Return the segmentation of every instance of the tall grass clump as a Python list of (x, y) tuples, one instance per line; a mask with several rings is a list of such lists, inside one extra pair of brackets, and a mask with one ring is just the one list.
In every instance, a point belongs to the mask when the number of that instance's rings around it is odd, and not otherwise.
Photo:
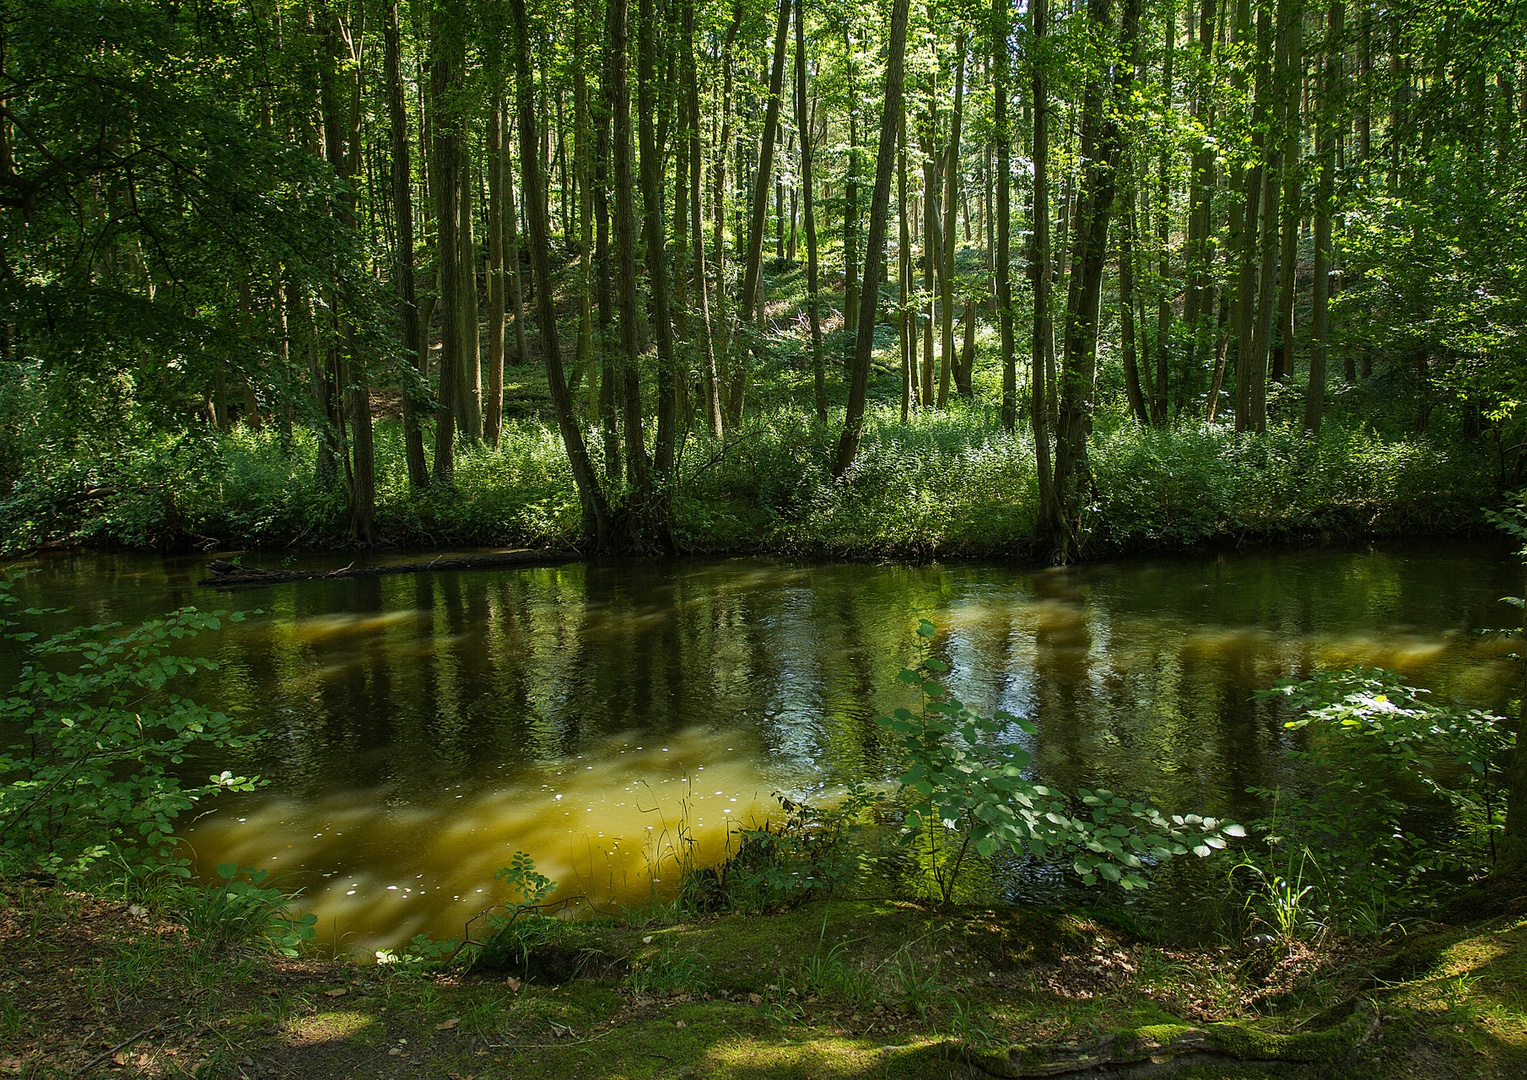
[(409, 491), (401, 425), (377, 425), (378, 506), (376, 522), (381, 533), (396, 543), (412, 546), (492, 544), (541, 547), (573, 536), (580, 525), (580, 510), (574, 483), (557, 429), (533, 420), (507, 420), (496, 449), (481, 445), (457, 451), (454, 489), (431, 490), (417, 496)]
[(917, 414), (904, 426), (894, 406), (872, 406), (867, 415), (861, 450), (850, 473), (834, 482), (828, 467), (839, 428), (784, 411), (753, 418), (726, 446), (700, 442), (687, 453), (679, 523), (684, 541), (701, 548), (735, 548), (740, 535), (758, 547), (820, 554), (925, 557), (940, 553), (1004, 551), (1031, 542), (1037, 501), (1031, 439), (1008, 435), (974, 409)]
[[(1038, 491), (1031, 434), (1004, 432), (991, 405), (955, 400), (946, 411), (916, 413), (903, 425), (896, 403), (871, 404), (856, 464), (840, 481), (828, 471), (841, 421), (822, 422), (800, 407), (761, 408), (721, 442), (692, 430), (684, 442), (672, 504), (674, 536), (689, 551), (766, 551), (827, 557), (1029, 556), (1037, 553)], [(1082, 520), (1087, 553), (1188, 548), (1218, 539), (1313, 540), (1450, 533), (1484, 528), (1482, 510), (1499, 499), (1491, 464), (1475, 447), (1328, 423), (1317, 440), (1288, 425), (1255, 436), (1196, 422), (1169, 429), (1141, 427), (1125, 416), (1103, 412), (1089, 445), (1094, 484)], [(225, 433), (199, 427), (173, 434), (136, 422), (99, 439), (41, 443), (25, 454), (0, 495), (0, 547), (14, 553), (52, 544), (162, 548), (221, 545), (325, 547), (350, 542), (340, 479), (319, 482), (319, 445), (311, 429), (235, 426)], [(498, 447), (464, 446), (457, 453), (454, 487), (411, 492), (399, 422), (376, 424), (377, 528), (384, 541), (398, 546), (554, 545), (575, 540), (581, 513), (561, 440), (554, 426), (534, 416), (507, 421)]]
[(1095, 435), (1092, 455), (1097, 498), (1089, 510), (1090, 544), (1096, 549), (1187, 547), (1219, 537), (1272, 539), (1339, 538), (1448, 532), (1483, 524), (1482, 508), (1496, 499), (1487, 462), (1456, 447), (1422, 440), (1385, 440), (1369, 429), (1326, 426), (1318, 439), (1310, 439), (1294, 427), (1274, 427), (1264, 435), (1238, 434), (1225, 427), (1200, 425), (1169, 430), (1121, 427)]

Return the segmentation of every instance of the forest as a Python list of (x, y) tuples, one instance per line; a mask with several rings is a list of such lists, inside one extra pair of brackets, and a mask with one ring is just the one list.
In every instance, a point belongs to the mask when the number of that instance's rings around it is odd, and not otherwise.
[(1087, 1077), (1517, 1078), (1527, 1074), (1527, 587), (1527, 0), (0, 0), (0, 983), (0, 1076), (264, 1078)]
[(570, 544), (582, 551), (799, 550), (858, 555), (1020, 551), (1050, 561), (1240, 537), (1299, 538), (1477, 530), (1480, 510), (1521, 481), (1527, 112), (1521, 5), (1134, 0), (1080, 4), (628, 3), (104, 2), (43, 1), (5, 6), (0, 173), (5, 262), (0, 281), (0, 518), (10, 550), (50, 545)]

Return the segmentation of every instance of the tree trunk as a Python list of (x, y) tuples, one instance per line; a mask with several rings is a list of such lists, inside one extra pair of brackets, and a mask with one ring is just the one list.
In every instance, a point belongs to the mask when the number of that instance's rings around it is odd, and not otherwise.
[[(940, 376), (940, 407), (945, 404), (951, 370), (956, 364), (953, 324), (955, 255), (958, 245), (957, 220), (958, 212), (960, 136), (963, 113), (963, 94), (966, 53), (964, 35), (962, 31), (956, 38), (957, 57), (954, 105), (951, 120), (950, 141), (946, 153), (944, 177), (944, 198), (941, 297), (942, 358)], [(957, 392), (963, 392), (962, 384), (966, 381), (956, 369), (954, 373)]]
[[(710, 309), (702, 219), (701, 181), (702, 169), (698, 76), (694, 53), (694, 0), (685, 0), (682, 18), (686, 105), (688, 111), (691, 166), (690, 183), (691, 249), (692, 265), (699, 306), (704, 388), (707, 425), (713, 437), (720, 439), (723, 433), (721, 405)], [(808, 185), (807, 219), (810, 230), (810, 198)]]
[[(789, 33), (790, 0), (779, 0), (769, 92), (753, 194), (747, 253), (739, 305), (738, 326), (744, 326), (753, 320), (757, 306), (757, 296), (761, 283), (761, 260), (767, 209), (768, 187), (780, 114), (786, 44)], [(748, 349), (734, 347), (730, 392), (728, 404), (729, 425), (735, 427), (741, 424), (749, 365)]]
[(897, 168), (899, 233), (898, 254), (899, 315), (898, 324), (902, 382), (901, 421), (906, 425), (918, 399), (918, 367), (914, 341), (910, 300), (911, 294), (910, 240), (907, 203), (905, 113), (904, 107), (898, 117), (898, 147)]
[(433, 114), (431, 183), (436, 215), (436, 252), (439, 269), (439, 305), (442, 321), (434, 454), (434, 485), (441, 488), (453, 485), (457, 394), (462, 351), (459, 316), (461, 275), (458, 255), (461, 170), (461, 121), (455, 102), (459, 93), (464, 46), (460, 24), (463, 16), (459, 2), (438, 5), (431, 14), (432, 46), (431, 87)]
[[(880, 130), (868, 239), (865, 251), (864, 295), (876, 295), (881, 275), (880, 261), (884, 258), (891, 182), (895, 169), (898, 118), (902, 107), (905, 44), (909, 0), (894, 0), (886, 71), (885, 98)], [(875, 329), (875, 305), (871, 304), (859, 324), (844, 427), (833, 466), (834, 479), (841, 478), (852, 465), (860, 443)]]
[(593, 142), (585, 52), (585, 10), (580, 7), (572, 14), (574, 39), (574, 120), (575, 128), (574, 177), (578, 195), (579, 255), (578, 298), (579, 311), (578, 332), (574, 365), (575, 372), (583, 372), (587, 380), (586, 399), (588, 416), (597, 415), (599, 382), (596, 371), (593, 313), (593, 222), (590, 160), (593, 154)]
[(1316, 128), (1316, 150), (1321, 165), (1314, 213), (1314, 254), (1310, 365), (1304, 422), (1305, 430), (1317, 436), (1321, 426), (1326, 382), (1329, 317), (1328, 309), (1330, 273), (1331, 221), (1335, 171), (1334, 138), (1339, 116), (1344, 11), (1343, 0), (1330, 0), (1325, 48), (1325, 67)]
[(1283, 115), (1284, 121), (1282, 176), (1284, 186), (1281, 219), (1281, 249), (1278, 273), (1278, 298), (1275, 316), (1276, 322), (1277, 353), (1273, 364), (1272, 377), (1281, 382), (1292, 376), (1295, 362), (1294, 337), (1294, 299), (1296, 291), (1297, 265), (1302, 187), (1299, 171), (1300, 143), (1300, 99), (1303, 80), (1302, 23), (1303, 14), (1301, 2), (1291, 6), (1285, 66)]
[(1050, 296), (1051, 260), (1048, 160), (1049, 134), (1049, 111), (1048, 82), (1043, 50), (1048, 47), (1049, 29), (1048, 0), (1030, 0), (1030, 33), (1036, 54), (1031, 60), (1032, 103), (1034, 127), (1032, 145), (1033, 174), (1032, 249), (1031, 270), (1034, 308), (1031, 351), (1031, 414), (1039, 495), (1039, 528), (1042, 533), (1055, 531), (1056, 506), (1048, 421), (1046, 356), (1053, 333)]
[(504, 106), (501, 88), (502, 74), (495, 69), (489, 75), (494, 85), (490, 96), (487, 139), (488, 212), (486, 225), (488, 233), (488, 356), (489, 379), (483, 419), (484, 439), (491, 448), (498, 445), (502, 420), (505, 330), (505, 309), (503, 227), (503, 128)]
[[(1268, 128), (1274, 91), (1271, 72), (1271, 57), (1274, 43), (1272, 13), (1268, 6), (1260, 6), (1255, 34), (1257, 53), (1254, 83), (1252, 167), (1245, 172), (1236, 292), (1235, 325), (1237, 380), (1235, 422), (1235, 431), (1257, 430), (1257, 416), (1265, 428), (1265, 409), (1256, 409), (1256, 401), (1265, 401), (1265, 367), (1258, 372), (1255, 357), (1259, 287), (1258, 276), (1258, 256), (1261, 248), (1262, 201), (1267, 185), (1263, 182), (1267, 164)], [(1242, 34), (1238, 16), (1238, 36), (1244, 41), (1251, 33)]]
[(807, 262), (807, 311), (810, 329), (815, 413), (819, 421), (827, 420), (827, 402), (825, 380), (825, 365), (820, 317), (818, 248), (815, 214), (814, 189), (814, 159), (815, 142), (808, 105), (808, 73), (804, 37), (805, 5), (799, 4), (795, 12), (795, 109), (797, 129), (800, 135), (801, 177)]
[(476, 259), (470, 180), (471, 174), (470, 138), (463, 138), (461, 142), (461, 181), (457, 188), (461, 202), (458, 219), (460, 234), (458, 245), (458, 263), (460, 274), (458, 315), (460, 320), (461, 362), (457, 395), (457, 427), (462, 438), (472, 445), (480, 441), (482, 433), (482, 393), (480, 339), (477, 296)]
[(671, 315), (666, 231), (663, 222), (663, 169), (655, 131), (658, 83), (657, 71), (658, 33), (652, 0), (638, 0), (638, 135), (641, 155), (640, 174), (643, 198), (643, 233), (653, 335), (657, 350), (657, 426), (654, 459), (656, 473), (650, 525), (654, 528), (654, 538), (667, 549), (673, 546), (668, 526), (668, 492), (674, 478), (677, 434), (676, 358)]
[[(1108, 88), (1101, 77), (1090, 78), (1083, 102), (1081, 146), (1082, 180), (1072, 227), (1072, 251), (1061, 374), (1061, 395), (1056, 441), (1055, 482), (1058, 512), (1050, 524), (1051, 555), (1058, 564), (1078, 559), (1082, 543), (1081, 512), (1092, 483), (1087, 454), (1093, 403), (1099, 311), (1109, 221), (1116, 192), (1115, 176), (1119, 155), (1120, 132), (1114, 109), (1124, 107), (1122, 88), (1133, 78), (1128, 64), (1118, 64), (1114, 76), (1114, 108), (1106, 101)], [(1141, 0), (1127, 0), (1120, 35), (1120, 54), (1129, 56), (1137, 34)], [(1089, 0), (1088, 15), (1095, 31), (1104, 35), (1111, 21), (1110, 0)]]
[[(607, 106), (612, 123), (611, 159), (613, 168), (614, 223), (619, 319), (619, 385), (624, 434), (626, 475), (633, 504), (640, 509), (653, 498), (650, 463), (645, 446), (640, 377), (640, 322), (642, 315), (638, 293), (637, 236), (634, 181), (632, 175), (630, 106), (627, 51), (627, 0), (610, 0), (607, 10), (605, 88)], [(645, 538), (633, 536), (639, 547)]]
[[(412, 194), (404, 80), (402, 74), (398, 0), (389, 0), (384, 31), (384, 78), (387, 90), (392, 163), (392, 194), (396, 224), (393, 275), (399, 303), (400, 336), (408, 358), (408, 366), (417, 370), (417, 359), (427, 335), (427, 325), (422, 326), (415, 296)], [(405, 453), (411, 491), (416, 493), (427, 487), (429, 480), (422, 435), (421, 408), (422, 371), (419, 379), (404, 378), (403, 399)]]
[(1121, 193), (1122, 212), (1117, 245), (1118, 263), (1119, 313), (1121, 324), (1121, 357), (1124, 375), (1126, 395), (1132, 414), (1143, 427), (1150, 424), (1150, 416), (1141, 388), (1137, 355), (1137, 335), (1134, 286), (1135, 236), (1133, 177), (1132, 165), (1127, 162), (1123, 165), (1125, 189)]
[[(581, 503), (584, 533), (592, 539), (596, 549), (603, 550), (609, 543), (609, 508), (586, 451), (581, 428), (574, 411), (560, 357), (555, 321), (546, 215), (533, 213), (527, 215), (527, 228), (541, 342), (545, 359), (552, 404)], [(514, 37), (519, 140), (523, 192), (527, 207), (544, 206), (529, 54), (529, 29), (524, 0), (510, 0)]]
[[(1184, 320), (1188, 337), (1183, 372), (1185, 377), (1197, 378), (1200, 364), (1211, 357), (1214, 286), (1211, 271), (1215, 259), (1213, 197), (1216, 184), (1214, 145), (1206, 137), (1193, 153), (1191, 165), (1190, 214), (1185, 252), (1186, 291), (1184, 301)], [(1215, 119), (1213, 66), (1215, 55), (1215, 27), (1216, 0), (1202, 0), (1199, 18), (1198, 52), (1194, 75), (1194, 116), (1207, 135), (1213, 133)], [(1178, 399), (1184, 398), (1186, 378), (1179, 384)]]
[(1002, 372), (1001, 422), (1005, 431), (1012, 435), (1016, 426), (1017, 406), (1017, 384), (1010, 270), (1010, 249), (1011, 130), (1008, 118), (1010, 65), (1008, 0), (992, 0), (993, 84), (993, 138), (996, 144), (995, 176), (989, 178), (988, 189), (995, 183), (995, 297), (1000, 339), (1000, 357)]
[(847, 158), (845, 185), (843, 227), (843, 252), (845, 279), (844, 319), (845, 367), (851, 365), (856, 344), (859, 312), (858, 215), (858, 114), (860, 96), (856, 82), (850, 20), (854, 7), (850, 5), (844, 9), (843, 36), (849, 104)]

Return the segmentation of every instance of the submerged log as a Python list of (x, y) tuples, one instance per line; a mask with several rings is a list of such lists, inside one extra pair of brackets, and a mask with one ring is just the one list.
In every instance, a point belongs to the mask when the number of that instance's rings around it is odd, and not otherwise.
[(210, 560), (206, 566), (208, 573), (198, 584), (203, 587), (226, 589), (256, 587), (303, 581), (340, 579), (411, 573), (556, 566), (581, 561), (583, 556), (575, 551), (564, 549), (517, 549), (456, 556), (441, 556), (423, 561), (357, 566), (353, 564), (332, 570), (299, 571), (275, 570), (245, 566), (226, 560)]

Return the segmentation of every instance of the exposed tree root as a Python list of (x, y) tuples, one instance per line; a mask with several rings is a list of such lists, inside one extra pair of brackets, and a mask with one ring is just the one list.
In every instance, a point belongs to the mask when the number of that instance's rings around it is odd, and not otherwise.
[(1287, 1034), (1272, 1033), (1236, 1023), (1212, 1024), (1202, 1028), (1183, 1025), (1160, 1025), (1113, 1033), (1091, 1043), (1077, 1046), (1014, 1046), (1005, 1051), (984, 1052), (963, 1046), (959, 1054), (975, 1076), (1015, 1078), (1064, 1077), (1070, 1080), (1134, 1080), (1167, 1075), (1192, 1066), (1227, 1060), (1300, 1063), (1337, 1061), (1348, 1057), (1374, 1037), (1380, 1029), (1380, 1014), (1371, 1008), (1363, 1008), (1337, 1026), (1322, 1031)]

